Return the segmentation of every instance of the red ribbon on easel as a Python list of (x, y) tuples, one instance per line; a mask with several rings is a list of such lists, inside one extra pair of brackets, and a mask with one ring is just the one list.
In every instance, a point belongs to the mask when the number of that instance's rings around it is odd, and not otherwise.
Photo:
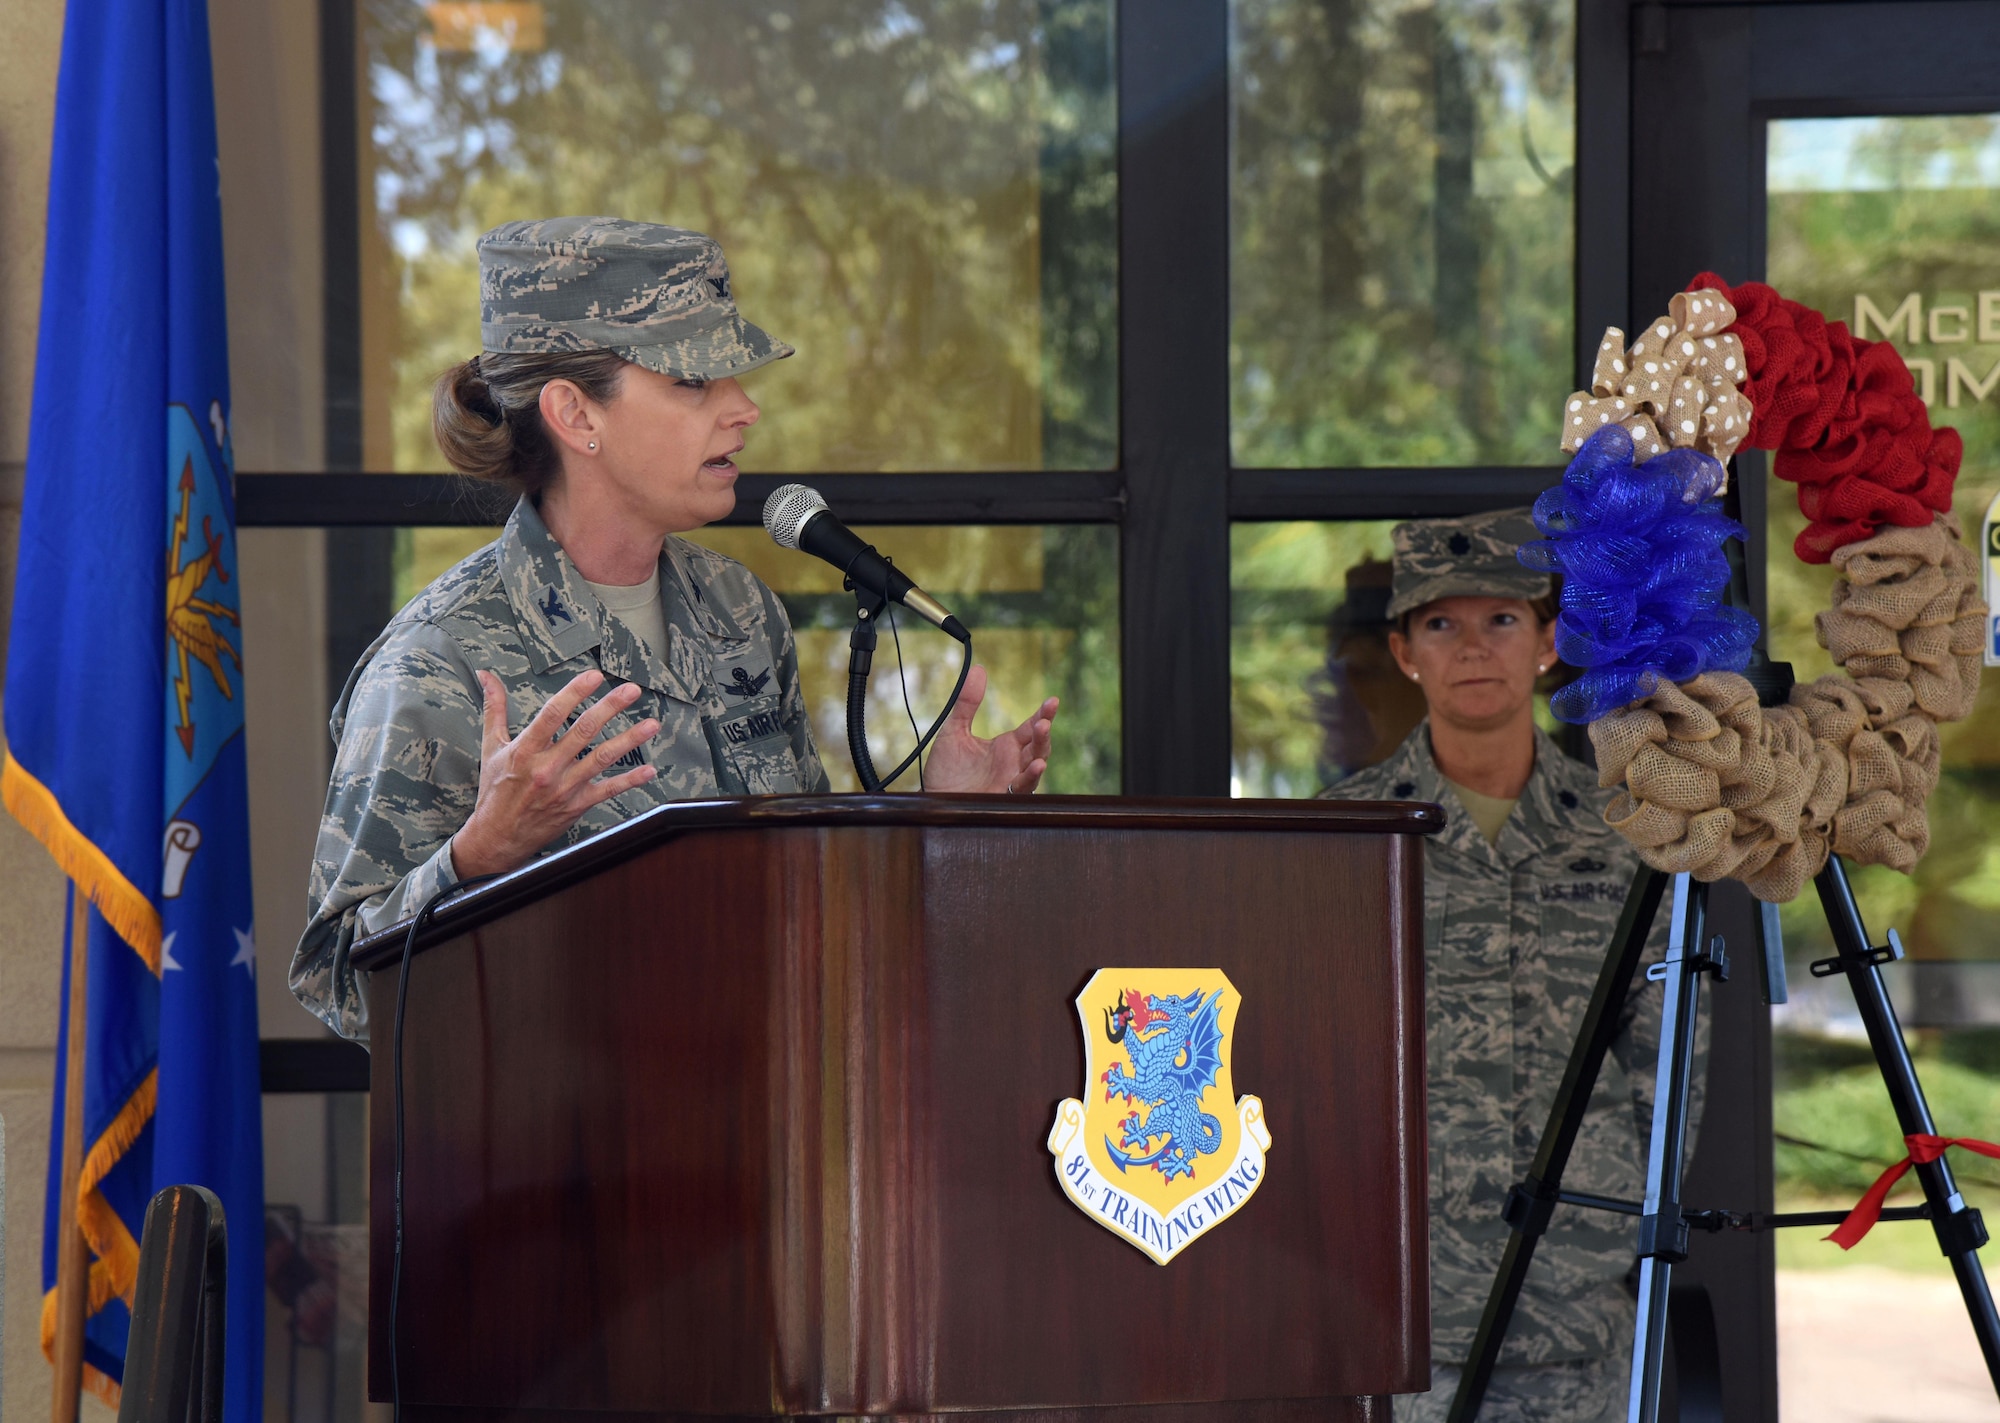
[(1938, 1161), (1948, 1147), (1961, 1147), (2000, 1160), (2000, 1144), (1967, 1138), (1951, 1138), (1919, 1133), (1904, 1137), (1910, 1153), (1903, 1161), (1885, 1170), (1835, 1231), (1826, 1238), (1847, 1251), (1864, 1238), (1877, 1222), (1890, 1189), (1914, 1166)]

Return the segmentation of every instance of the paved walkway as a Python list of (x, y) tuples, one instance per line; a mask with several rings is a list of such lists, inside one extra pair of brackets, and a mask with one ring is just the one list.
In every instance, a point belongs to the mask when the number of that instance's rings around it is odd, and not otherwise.
[(1784, 1423), (2000, 1423), (2000, 1410), (1954, 1282), (1950, 1274), (1903, 1272), (1868, 1265), (1832, 1270), (1777, 1272), (1781, 1416)]

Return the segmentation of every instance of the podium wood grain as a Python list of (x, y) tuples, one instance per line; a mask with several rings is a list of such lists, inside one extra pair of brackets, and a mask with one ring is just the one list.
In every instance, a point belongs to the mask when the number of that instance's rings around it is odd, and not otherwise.
[[(1413, 808), (1040, 801), (1031, 812), (986, 801), (819, 798), (669, 807), (486, 889), (440, 921), (412, 962), (405, 1034), (406, 1230), (399, 1364), (411, 1418), (628, 1418), (1038, 1411), (1037, 1419), (1226, 1418), (1246, 1423), (1387, 1418), (1379, 1396), (1428, 1386), (1420, 841), (1437, 812)], [(1221, 967), (1242, 994), (1230, 1056), (1236, 1091), (1262, 1097), (1273, 1138), (1266, 1179), (1251, 1202), (1162, 1268), (1087, 1218), (1058, 1191), (1045, 1142), (1059, 1098), (1083, 1095), (1083, 1046), (1072, 998), (1105, 965)], [(372, 1117), (371, 1393), (387, 1399), (392, 1107), (388, 1057), (400, 935), (362, 945), (377, 1056)]]

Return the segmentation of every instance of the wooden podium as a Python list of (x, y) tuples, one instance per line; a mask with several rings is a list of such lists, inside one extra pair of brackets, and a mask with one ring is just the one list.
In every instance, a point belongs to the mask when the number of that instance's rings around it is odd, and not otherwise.
[[(981, 1412), (1042, 1420), (1388, 1420), (1387, 1395), (1429, 1386), (1421, 840), (1443, 822), (1435, 807), (1398, 804), (913, 796), (708, 800), (665, 807), (469, 894), (437, 914), (412, 961), (405, 1022), (405, 1233), (398, 1366), (410, 1419), (643, 1419)], [(1046, 1144), (1058, 1100), (1087, 1095), (1075, 994), (1103, 966), (1223, 968), (1241, 995), (1230, 1062), (1237, 1092), (1261, 1096), (1273, 1142), (1258, 1193), (1163, 1267), (1097, 1224), (1061, 1194)], [(393, 1023), (403, 931), (391, 929), (358, 946), (373, 1026), (370, 1391), (387, 1401), (393, 1228)]]

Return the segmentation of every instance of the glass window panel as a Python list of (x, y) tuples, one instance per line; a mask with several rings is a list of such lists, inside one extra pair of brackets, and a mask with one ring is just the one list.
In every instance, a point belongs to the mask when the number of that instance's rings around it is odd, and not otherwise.
[[(1956, 426), (1967, 444), (1954, 511), (1973, 540), (2000, 488), (2000, 228), (2000, 115), (1778, 120), (1768, 126), (1768, 275), (1774, 286), (1870, 339), (1892, 338), (1913, 369), (1934, 425)], [(1929, 802), (1931, 847), (1909, 877), (1881, 867), (1850, 868), (1863, 914), (1878, 942), (1894, 926), (1912, 959), (1886, 973), (1941, 1131), (1990, 1139), (2000, 1128), (2000, 844), (2000, 686), (1990, 674), (1969, 720), (1941, 728), (1943, 775)], [(1951, 1276), (1926, 1227), (1886, 1224), (1846, 1255), (1801, 1231), (1778, 1233), (1780, 1352), (1786, 1418), (1805, 1418), (1834, 1349), (1899, 1377), (1940, 1377), (1975, 1348)], [(1881, 1168), (1864, 1158), (1900, 1158), (1901, 1139), (1844, 980), (1810, 978), (1806, 965), (1834, 952), (1816, 897), (1809, 891), (1782, 911), (1792, 1002), (1773, 1010), (1778, 1207), (1850, 1206)], [(1771, 655), (1792, 662), (1802, 681), (1834, 669), (1813, 633), (1813, 614), (1827, 606), (1832, 570), (1800, 564), (1789, 548), (1803, 525), (1793, 487), (1773, 480), (1769, 489), (1767, 585)], [(1825, 1336), (1819, 1304), (1830, 1291), (1940, 1321), (1935, 1331), (1908, 1336), (1920, 1354)], [(1990, 1212), (2000, 1203), (2000, 1172), (1969, 1158), (1959, 1178), (1969, 1200)], [(1990, 1391), (1970, 1377), (1962, 1400), (1937, 1395), (1930, 1411), (1991, 1409)], [(1857, 1264), (1896, 1273), (1847, 1274)], [(1892, 1200), (1916, 1200), (1907, 1185)]]
[(1548, 465), (1557, 442), (1560, 402), (1573, 386), (1574, 5), (1566, 0), (1233, 0), (1232, 453), (1238, 467)]
[(750, 438), (745, 467), (783, 472), (1110, 468), (1116, 461), (1115, 109), (1110, 0), (871, 0), (559, 0), (499, 4), (361, 0), (360, 25), (364, 460), (369, 469), (440, 470), (429, 430), (429, 390), (437, 373), (478, 350), (475, 238), (500, 220), (564, 213), (607, 213), (705, 230), (723, 242), (745, 314), (800, 350), (746, 382), (767, 416)]
[(319, 97), (318, 6), (301, 5), (258, 6), (235, 14), (219, 6), (210, 33), (214, 70), (230, 371), (230, 437), (238, 472), (309, 472), (326, 468), (323, 373), (325, 282), (321, 237), (323, 123)]
[[(1231, 530), (1231, 651), (1232, 795), (1248, 797), (1304, 797), (1390, 755), (1427, 712), (1422, 694), (1394, 663), (1388, 644), (1392, 521), (1237, 523)], [(1547, 698), (1573, 674), (1560, 664), (1536, 689), (1537, 724), (1554, 735), (1562, 730), (1549, 712)]]
[(263, 1247), (267, 1287), (263, 1418), (272, 1423), (359, 1423), (375, 1415), (367, 1399), (365, 1362), (368, 1300), (367, 1156), (367, 1093), (277, 1094), (263, 1096), (266, 1199)]
[(1422, 696), (1394, 666), (1386, 642), (1391, 521), (1370, 522), (1238, 524), (1231, 529), (1231, 645), (1232, 795), (1258, 797), (1307, 797), (1343, 776), (1385, 758), (1424, 714)]
[[(972, 630), (976, 659), (989, 670), (989, 689), (973, 726), (984, 737), (1014, 728), (1051, 693), (1062, 698), (1045, 790), (1058, 794), (1116, 794), (1120, 788), (1120, 667), (1117, 532), (1109, 525), (860, 527), (857, 532), (886, 551)], [(846, 748), (845, 707), (848, 643), (856, 606), (831, 565), (778, 547), (760, 527), (708, 527), (689, 536), (746, 564), (780, 594), (798, 635), (802, 677), (823, 762), (836, 790), (859, 789)], [(874, 659), (867, 716), (871, 752), (883, 772), (902, 759), (916, 740), (902, 696), (905, 684), (918, 726), (926, 730), (951, 690), (959, 665), (958, 645), (911, 614), (898, 615), (905, 677), (899, 683), (896, 639), (881, 637)], [(495, 537), (492, 529), (420, 528), (397, 531), (396, 598), (405, 601), (453, 563)], [(915, 789), (914, 771), (895, 788)]]

